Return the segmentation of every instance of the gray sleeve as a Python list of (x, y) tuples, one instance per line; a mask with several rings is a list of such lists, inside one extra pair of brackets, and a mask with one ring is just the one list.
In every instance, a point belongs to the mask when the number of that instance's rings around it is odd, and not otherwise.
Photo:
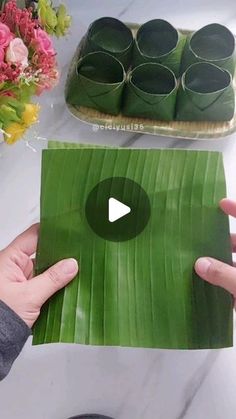
[(21, 351), (26, 341), (31, 333), (31, 331), (24, 321), (12, 310), (4, 303), (0, 300), (0, 381), (8, 374), (11, 368), (13, 363)]

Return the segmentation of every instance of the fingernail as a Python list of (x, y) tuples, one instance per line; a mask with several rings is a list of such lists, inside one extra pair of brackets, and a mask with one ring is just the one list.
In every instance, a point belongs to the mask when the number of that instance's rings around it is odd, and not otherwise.
[(207, 258), (199, 258), (196, 262), (195, 266), (197, 273), (199, 273), (201, 275), (206, 275), (209, 268), (211, 264), (211, 261)]
[(61, 266), (60, 267), (60, 268), (64, 274), (69, 275), (76, 274), (78, 270), (78, 264), (76, 260), (72, 258), (68, 259), (66, 259), (60, 262), (59, 262)]

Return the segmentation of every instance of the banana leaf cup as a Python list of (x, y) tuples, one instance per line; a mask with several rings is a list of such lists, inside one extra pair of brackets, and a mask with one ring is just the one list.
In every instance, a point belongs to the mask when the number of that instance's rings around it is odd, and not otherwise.
[(95, 53), (90, 53), (83, 57), (75, 64), (66, 87), (66, 102), (72, 105), (81, 106), (97, 109), (102, 112), (108, 113), (116, 116), (120, 111), (123, 90), (125, 82), (125, 73), (123, 65), (114, 57), (112, 55), (102, 52), (93, 52)]
[(233, 75), (234, 75), (236, 63), (235, 39), (231, 31), (223, 25), (214, 23), (206, 26), (188, 36), (183, 54), (181, 68), (182, 73), (192, 64), (199, 62), (209, 62), (227, 70)]
[(175, 74), (178, 77), (180, 69), (182, 54), (186, 40), (186, 36), (177, 31), (171, 24), (164, 20), (159, 19), (155, 19), (145, 23), (145, 24), (140, 27), (136, 35), (133, 51), (133, 67), (146, 62), (155, 62), (169, 67)]
[(126, 70), (130, 66), (132, 57), (133, 40), (133, 36), (131, 31), (124, 23), (117, 19), (108, 17), (103, 17), (93, 22), (90, 26), (85, 37), (84, 42), (82, 53), (84, 55), (91, 52), (100, 51), (106, 52), (112, 55), (120, 61), (121, 61)]
[(177, 120), (182, 121), (229, 121), (233, 118), (235, 110), (235, 98), (233, 86), (232, 77), (228, 71), (209, 63), (197, 63), (190, 66), (187, 71), (183, 74), (177, 100)]
[(177, 90), (177, 81), (174, 73), (169, 69), (161, 64), (153, 63), (144, 63), (135, 68), (129, 73), (125, 89), (122, 113), (127, 116), (142, 117), (151, 119), (164, 120), (169, 121), (174, 119), (175, 114), (175, 110)]

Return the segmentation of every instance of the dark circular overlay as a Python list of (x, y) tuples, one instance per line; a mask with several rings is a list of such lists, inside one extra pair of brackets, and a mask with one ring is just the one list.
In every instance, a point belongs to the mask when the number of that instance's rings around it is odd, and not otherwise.
[[(94, 233), (106, 240), (117, 242), (130, 240), (140, 234), (146, 226), (149, 220), (151, 211), (149, 199), (147, 194), (139, 184), (130, 179), (121, 177), (112, 177), (99, 182), (92, 190), (87, 198), (85, 210), (87, 221)], [(109, 222), (109, 198), (113, 198), (123, 203), (131, 208), (131, 212), (113, 223)]]
[(107, 416), (96, 414), (85, 414), (83, 415), (74, 416), (70, 418), (68, 419), (112, 419), (112, 418)]

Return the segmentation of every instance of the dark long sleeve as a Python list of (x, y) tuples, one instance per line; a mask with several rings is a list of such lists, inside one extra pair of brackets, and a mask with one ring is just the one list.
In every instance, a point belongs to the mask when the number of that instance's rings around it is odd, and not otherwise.
[(4, 303), (0, 300), (0, 381), (8, 374), (11, 368), (13, 363), (17, 357), (20, 353), (26, 341), (30, 335), (31, 331), (23, 320), (12, 310)]

